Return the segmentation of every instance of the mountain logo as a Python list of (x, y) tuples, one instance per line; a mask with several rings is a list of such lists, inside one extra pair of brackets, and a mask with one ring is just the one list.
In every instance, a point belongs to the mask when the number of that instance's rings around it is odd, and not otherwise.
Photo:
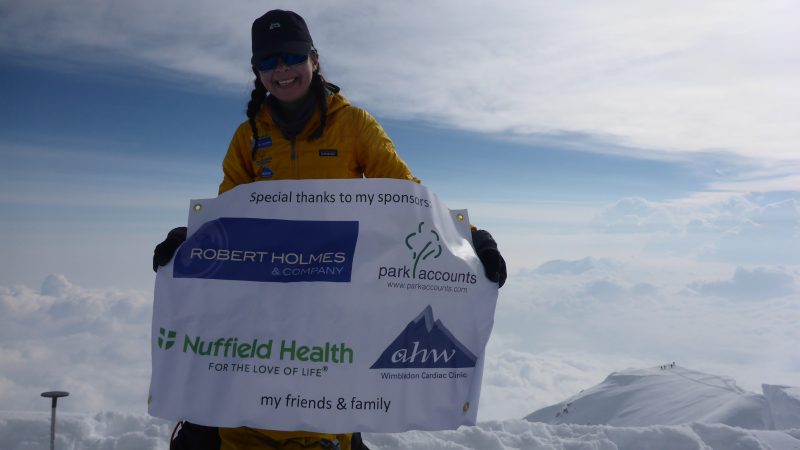
[(160, 349), (167, 350), (173, 347), (175, 343), (176, 332), (171, 330), (168, 331), (164, 328), (160, 328), (158, 342), (158, 346)]
[(417, 317), (408, 324), (405, 328), (383, 352), (370, 369), (444, 368), (458, 368), (475, 367), (477, 359), (475, 355), (453, 336), (440, 320), (434, 320), (432, 308), (429, 304)]
[(438, 258), (442, 253), (442, 247), (440, 243), (441, 240), (438, 232), (432, 228), (423, 231), (424, 222), (420, 222), (416, 231), (406, 236), (405, 240), (405, 244), (408, 249), (412, 251), (412, 258), (414, 261), (412, 272), (412, 277), (416, 279), (418, 264), (432, 256), (432, 260)]

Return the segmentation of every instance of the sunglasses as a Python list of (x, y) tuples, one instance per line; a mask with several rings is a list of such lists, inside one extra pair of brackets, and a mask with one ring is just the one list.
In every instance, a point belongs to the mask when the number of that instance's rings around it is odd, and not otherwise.
[(288, 66), (300, 64), (306, 62), (308, 58), (308, 54), (278, 53), (269, 56), (257, 62), (256, 66), (259, 71), (267, 71), (274, 70), (278, 65), (279, 60), (283, 61)]

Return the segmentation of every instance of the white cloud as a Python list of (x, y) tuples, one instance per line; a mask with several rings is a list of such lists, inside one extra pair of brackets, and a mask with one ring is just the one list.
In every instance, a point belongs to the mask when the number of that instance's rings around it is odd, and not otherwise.
[(75, 286), (62, 276), (52, 275), (44, 281), (41, 293), (25, 287), (0, 287), (0, 360), (4, 366), (2, 384), (8, 388), (0, 389), (0, 401), (4, 409), (35, 410), (44, 401), (38, 394), (50, 390), (66, 390), (72, 394), (58, 406), (64, 411), (78, 411), (89, 412), (101, 409), (145, 412), (149, 380), (150, 321), (152, 313), (152, 299), (139, 293), (114, 290), (92, 290)]
[(777, 264), (790, 265), (797, 264), (800, 250), (800, 198), (796, 192), (752, 193), (713, 193), (699, 193), (687, 198), (657, 202), (638, 198), (626, 198), (613, 203), (595, 216), (591, 223), (592, 228), (601, 233), (619, 234), (632, 238), (639, 236), (647, 241), (640, 249), (645, 253), (718, 260), (738, 264)]
[(676, 249), (691, 246), (699, 249), (698, 255), (743, 264), (796, 264), (800, 253), (800, 211), (796, 195), (766, 196), (752, 194), (731, 199), (724, 203), (712, 206), (704, 211), (687, 211), (684, 217), (690, 219), (680, 240), (664, 243), (664, 245), (674, 245)]
[(755, 170), (751, 170), (741, 174), (710, 183), (709, 189), (714, 191), (731, 192), (764, 192), (787, 191), (797, 191), (800, 184), (800, 163), (788, 161), (781, 161), (773, 163), (762, 161)]
[[(549, 351), (567, 355), (571, 352), (583, 352), (614, 360), (616, 354), (656, 364), (674, 360), (686, 366), (735, 378), (750, 390), (757, 392), (767, 377), (775, 377), (781, 383), (791, 384), (799, 368), (800, 355), (794, 345), (800, 338), (800, 332), (794, 323), (800, 319), (797, 287), (800, 274), (796, 268), (767, 267), (743, 270), (733, 279), (731, 265), (679, 259), (638, 258), (611, 267), (577, 274), (545, 274), (520, 272), (511, 276), (501, 291), (497, 309), (494, 335), (502, 336), (501, 349), (540, 353)], [(758, 293), (760, 301), (737, 301), (729, 295), (745, 295), (750, 298)]]
[[(795, 87), (799, 69), (785, 43), (800, 40), (800, 32), (792, 19), (799, 12), (793, 0), (680, 2), (668, 6), (630, 1), (578, 2), (501, 2), (489, 8), (477, 1), (378, 3), (355, 0), (336, 4), (277, 2), (270, 7), (295, 8), (307, 18), (331, 79), (343, 85), (348, 95), (381, 116), (424, 120), (463, 129), (519, 135), (571, 133), (604, 137), (629, 147), (649, 148), (667, 152), (728, 151), (758, 159), (797, 160), (795, 144), (800, 136), (796, 123), (800, 113), (800, 95)], [(189, 75), (210, 85), (221, 82), (240, 91), (249, 85), (249, 25), (264, 9), (263, 5), (224, 5), (208, 1), (112, 3), (87, 0), (66, 3), (50, 1), (21, 4), (6, 9), (0, 23), (2, 49), (42, 58), (102, 58), (107, 63), (123, 61), (163, 72)]]
[(785, 271), (760, 267), (750, 270), (738, 266), (731, 280), (721, 281), (699, 282), (690, 283), (689, 287), (700, 294), (740, 300), (762, 300), (793, 295), (800, 296), (800, 287), (792, 274)]
[(534, 272), (545, 275), (552, 274), (574, 274), (572, 275), (582, 274), (597, 269), (605, 269), (614, 267), (619, 264), (606, 258), (598, 258), (587, 257), (579, 260), (554, 260), (548, 261), (539, 266)]
[[(760, 383), (793, 384), (797, 371), (800, 311), (796, 297), (769, 298), (759, 302), (735, 302), (702, 296), (684, 289), (700, 271), (708, 272), (706, 266), (673, 268), (666, 265), (616, 263), (579, 274), (538, 274), (512, 275), (501, 292), (493, 334), (487, 350), (479, 420), (517, 419), (540, 407), (555, 403), (602, 380), (608, 373), (632, 367), (652, 366), (673, 360), (698, 370), (733, 377), (745, 388), (758, 392)], [(41, 291), (23, 287), (0, 287), (0, 360), (4, 369), (0, 379), (0, 403), (5, 411), (46, 411), (47, 403), (38, 395), (45, 390), (67, 390), (72, 394), (58, 404), (60, 412), (94, 412), (104, 410), (145, 412), (150, 369), (150, 330), (152, 295), (111, 289), (87, 289), (55, 274), (43, 281)], [(596, 301), (586, 295), (595, 294), (596, 281), (608, 280), (619, 288), (621, 294)], [(641, 295), (642, 285), (650, 291)], [(145, 422), (134, 426), (151, 427)]]
[(647, 233), (670, 232), (676, 230), (675, 218), (670, 210), (664, 206), (638, 197), (631, 197), (622, 199), (611, 205), (598, 215), (593, 221), (593, 226), (600, 231), (611, 233)]

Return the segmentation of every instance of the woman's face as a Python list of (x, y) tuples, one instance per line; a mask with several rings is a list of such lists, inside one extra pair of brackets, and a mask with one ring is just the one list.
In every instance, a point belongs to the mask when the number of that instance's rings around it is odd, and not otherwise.
[(263, 71), (259, 72), (260, 80), (267, 90), (278, 100), (285, 103), (291, 103), (302, 99), (309, 90), (313, 73), (317, 69), (318, 61), (318, 55), (312, 53), (306, 61), (302, 63), (293, 65), (286, 65), (284, 61), (280, 60), (277, 66), (273, 70)]

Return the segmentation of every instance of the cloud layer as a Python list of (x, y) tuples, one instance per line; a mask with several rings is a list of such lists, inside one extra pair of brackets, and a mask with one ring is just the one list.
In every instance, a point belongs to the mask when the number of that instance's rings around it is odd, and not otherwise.
[[(502, 349), (518, 349), (533, 353), (554, 352), (564, 360), (575, 351), (596, 356), (579, 358), (589, 367), (603, 367), (605, 361), (613, 361), (622, 356), (655, 365), (676, 361), (683, 365), (712, 373), (731, 376), (752, 391), (758, 391), (761, 383), (791, 384), (799, 367), (800, 355), (794, 344), (800, 337), (794, 322), (800, 320), (800, 271), (793, 267), (770, 266), (738, 267), (680, 259), (654, 260), (641, 256), (595, 264), (580, 272), (522, 271), (509, 279), (499, 298), (494, 336), (502, 343)], [(570, 261), (557, 261), (559, 266), (571, 268)], [(553, 268), (556, 260), (539, 266)], [(582, 259), (571, 262), (581, 266)]]
[[(744, 387), (757, 391), (760, 383), (789, 384), (791, 375), (800, 369), (792, 361), (800, 361), (795, 343), (800, 337), (795, 325), (800, 318), (796, 292), (781, 291), (755, 298), (739, 298), (738, 290), (749, 292), (778, 273), (777, 269), (748, 271), (743, 268), (729, 279), (701, 280), (684, 277), (682, 282), (654, 281), (657, 277), (617, 261), (598, 260), (582, 273), (531, 273), (513, 276), (501, 293), (493, 336), (487, 350), (479, 420), (501, 420), (519, 418), (537, 408), (551, 404), (599, 382), (610, 372), (633, 367), (653, 366), (674, 360), (705, 371), (735, 377)], [(60, 275), (50, 275), (38, 291), (25, 287), (0, 287), (0, 359), (4, 368), (0, 381), (0, 402), (6, 410), (44, 410), (50, 405), (38, 395), (46, 390), (67, 390), (72, 394), (58, 406), (65, 412), (127, 411), (145, 413), (150, 371), (150, 328), (152, 297), (135, 292), (81, 288)], [(799, 276), (785, 271), (780, 279), (794, 278), (794, 290)], [(715, 290), (710, 297), (702, 289)]]
[[(800, 41), (800, 33), (793, 20), (799, 9), (792, 0), (772, 0), (755, 4), (744, 0), (671, 3), (669, 7), (637, 2), (503, 2), (489, 7), (474, 1), (379, 3), (355, 0), (337, 4), (278, 2), (270, 6), (296, 9), (306, 17), (331, 79), (344, 86), (347, 95), (381, 116), (427, 121), (458, 129), (513, 135), (591, 135), (619, 145), (668, 152), (729, 151), (755, 159), (797, 159), (795, 144), (800, 136), (796, 123), (800, 113), (800, 96), (794, 84), (800, 69), (785, 43)], [(262, 5), (221, 5), (210, 1), (112, 3), (84, 0), (75, 2), (42, 1), (5, 7), (0, 23), (0, 50), (58, 63), (62, 58), (105, 64), (121, 63), (164, 76), (189, 76), (204, 86), (223, 84), (245, 92), (249, 83), (249, 24), (264, 11)]]
[[(106, 289), (87, 289), (75, 285), (61, 275), (50, 275), (43, 281), (40, 291), (24, 287), (0, 287), (0, 359), (3, 369), (0, 379), (0, 404), (4, 410), (17, 411), (47, 410), (49, 403), (38, 394), (50, 390), (67, 390), (71, 395), (59, 402), (59, 411), (71, 412), (119, 411), (145, 413), (150, 373), (150, 331), (152, 312), (152, 297), (138, 293)], [(585, 387), (595, 384), (611, 371), (638, 364), (634, 359), (616, 357), (608, 359), (575, 352), (568, 355), (557, 353), (534, 354), (503, 348), (502, 337), (493, 339), (487, 358), (480, 416), (481, 420), (520, 418), (534, 409), (559, 400)]]
[(0, 287), (0, 360), (4, 366), (0, 378), (0, 402), (6, 410), (36, 410), (48, 405), (38, 394), (51, 390), (66, 390), (72, 394), (58, 406), (65, 411), (82, 411), (115, 410), (145, 412), (150, 370), (150, 322), (152, 314), (152, 300), (139, 293), (110, 290), (92, 290), (75, 286), (62, 276), (51, 275), (44, 281), (41, 292), (25, 287)]
[(636, 197), (622, 199), (608, 206), (595, 216), (591, 223), (593, 230), (602, 233), (646, 237), (648, 249), (659, 253), (727, 261), (742, 264), (797, 264), (800, 251), (800, 196), (795, 192), (755, 193), (710, 192), (677, 200), (656, 202)]

